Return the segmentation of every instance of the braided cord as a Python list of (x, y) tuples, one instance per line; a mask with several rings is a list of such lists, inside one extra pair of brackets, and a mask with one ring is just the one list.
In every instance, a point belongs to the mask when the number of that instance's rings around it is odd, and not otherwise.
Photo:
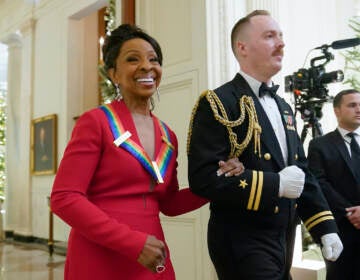
[[(229, 138), (231, 146), (231, 149), (229, 157), (239, 157), (243, 152), (246, 148), (253, 137), (254, 141), (254, 153), (261, 157), (261, 148), (260, 141), (261, 127), (259, 124), (254, 103), (252, 98), (246, 95), (242, 96), (239, 102), (240, 114), (239, 118), (233, 121), (229, 120), (226, 112), (224, 107), (222, 103), (214, 91), (208, 90), (206, 96), (214, 115), (215, 119), (227, 128), (229, 134)], [(239, 126), (245, 121), (246, 112), (247, 113), (249, 122), (247, 131), (246, 135), (244, 139), (241, 143), (238, 143), (237, 135), (231, 128)]]

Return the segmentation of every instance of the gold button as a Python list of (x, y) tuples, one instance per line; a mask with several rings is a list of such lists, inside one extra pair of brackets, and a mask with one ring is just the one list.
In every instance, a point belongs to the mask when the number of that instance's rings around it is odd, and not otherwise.
[(298, 154), (295, 154), (294, 159), (297, 160), (298, 158)]
[(265, 161), (266, 160), (270, 160), (271, 159), (271, 155), (269, 153), (265, 153), (264, 156)]
[(296, 202), (294, 205), (295, 210), (298, 206), (298, 204)]
[(279, 207), (277, 205), (274, 210), (274, 212), (276, 215), (279, 211)]

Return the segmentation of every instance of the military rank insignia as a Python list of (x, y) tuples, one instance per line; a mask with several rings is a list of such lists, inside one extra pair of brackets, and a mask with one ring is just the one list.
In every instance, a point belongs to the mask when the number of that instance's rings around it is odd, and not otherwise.
[(289, 130), (291, 130), (295, 131), (294, 119), (293, 115), (287, 114), (287, 112), (284, 112), (283, 117), (286, 124), (286, 128)]

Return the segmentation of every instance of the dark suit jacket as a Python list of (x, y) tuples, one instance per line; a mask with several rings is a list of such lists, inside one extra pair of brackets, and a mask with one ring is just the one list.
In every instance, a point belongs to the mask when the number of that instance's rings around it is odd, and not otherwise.
[(360, 242), (360, 235), (359, 231), (355, 229), (346, 217), (346, 213), (345, 208), (357, 205), (360, 205), (360, 178), (357, 179), (350, 162), (350, 156), (346, 146), (344, 140), (337, 129), (325, 135), (311, 140), (309, 144), (309, 154), (308, 152), (309, 167), (317, 178), (328, 202), (333, 212), (340, 231), (340, 236), (343, 242), (348, 242), (350, 238), (355, 238)]
[[(245, 172), (238, 177), (216, 177), (218, 161), (228, 157), (230, 152), (229, 134), (226, 128), (214, 118), (214, 114), (206, 98), (202, 96), (195, 107), (192, 116), (192, 125), (189, 130), (188, 153), (189, 168), (188, 172), (190, 186), (193, 192), (210, 200), (211, 211), (238, 218), (242, 224), (255, 228), (277, 229), (288, 227), (289, 222), (293, 222), (296, 210), (316, 242), (324, 234), (337, 231), (336, 225), (327, 203), (314, 177), (308, 172), (307, 163), (302, 146), (295, 127), (295, 122), (291, 107), (279, 96), (275, 97), (285, 127), (288, 150), (288, 164), (284, 163), (280, 147), (270, 122), (257, 98), (241, 75), (237, 74), (233, 80), (216, 89), (215, 92), (221, 101), (230, 120), (235, 120), (239, 118), (239, 100), (244, 95), (250, 96), (254, 101), (257, 114), (262, 129), (261, 138), (261, 157), (254, 153), (254, 145), (253, 138), (239, 158), (246, 168)], [(288, 165), (296, 165), (303, 169), (306, 174), (304, 191), (299, 199), (295, 200), (278, 197), (279, 183), (279, 177), (278, 172)], [(240, 143), (244, 140), (248, 126), (248, 119), (245, 117), (245, 123), (233, 129)]]

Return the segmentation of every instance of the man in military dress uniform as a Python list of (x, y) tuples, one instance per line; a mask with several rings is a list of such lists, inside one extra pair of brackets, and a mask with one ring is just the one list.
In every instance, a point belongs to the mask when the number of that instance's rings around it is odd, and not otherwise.
[[(336, 260), (342, 249), (342, 244), (337, 234), (336, 223), (315, 179), (308, 171), (305, 155), (295, 127), (295, 120), (290, 106), (281, 98), (275, 94), (276, 88), (268, 88), (272, 83), (271, 79), (281, 68), (284, 44), (279, 26), (267, 11), (255, 11), (236, 23), (232, 31), (232, 47), (241, 69), (232, 80), (212, 91), (207, 91), (202, 94), (194, 108), (190, 124), (188, 142), (189, 182), (193, 192), (209, 199), (211, 212), (208, 228), (208, 242), (209, 252), (220, 280), (251, 279), (290, 279), (290, 273), (295, 229), (300, 217), (316, 242), (321, 243), (324, 257), (329, 260)], [(222, 173), (216, 176), (217, 164), (221, 158), (237, 156), (245, 166), (245, 170), (239, 177), (229, 177)]]

